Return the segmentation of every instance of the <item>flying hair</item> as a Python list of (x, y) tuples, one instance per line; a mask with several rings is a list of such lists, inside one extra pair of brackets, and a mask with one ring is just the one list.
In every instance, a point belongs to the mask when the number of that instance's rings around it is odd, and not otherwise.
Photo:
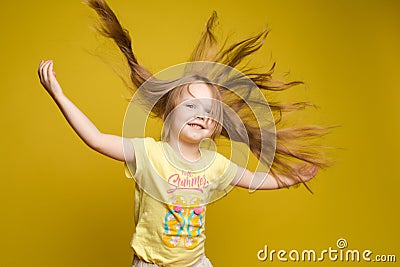
[[(316, 145), (312, 141), (328, 133), (330, 128), (317, 125), (284, 126), (286, 119), (284, 114), (298, 111), (314, 105), (308, 102), (301, 102), (285, 103), (278, 101), (273, 101), (271, 93), (286, 90), (303, 82), (297, 81), (286, 82), (273, 78), (275, 63), (266, 71), (258, 71), (242, 63), (262, 47), (269, 31), (265, 30), (254, 36), (230, 45), (220, 45), (214, 33), (214, 29), (218, 23), (217, 13), (214, 11), (208, 20), (205, 29), (202, 34), (190, 57), (189, 62), (209, 62), (226, 66), (236, 70), (241, 74), (228, 74), (216, 71), (213, 75), (218, 83), (199, 74), (199, 70), (193, 69), (187, 70), (188, 75), (181, 79), (166, 81), (151, 79), (152, 75), (144, 66), (140, 65), (132, 49), (131, 39), (128, 30), (122, 27), (116, 16), (104, 0), (87, 0), (84, 2), (98, 14), (100, 21), (97, 29), (100, 34), (115, 41), (116, 44), (126, 59), (130, 70), (130, 80), (133, 84), (132, 95), (140, 86), (145, 87), (141, 92), (148, 103), (155, 103), (151, 113), (159, 117), (166, 116), (173, 109), (176, 96), (188, 83), (201, 81), (209, 84), (216, 92), (217, 99), (234, 111), (240, 118), (241, 122), (231, 118), (226, 111), (222, 111), (223, 128), (216, 132), (234, 141), (243, 142), (248, 139), (248, 145), (253, 154), (264, 164), (270, 167), (270, 172), (281, 187), (287, 187), (281, 175), (291, 179), (297, 183), (302, 183), (310, 190), (300, 177), (298, 167), (303, 164), (311, 164), (323, 168), (330, 166), (331, 162), (323, 151), (325, 147)], [(257, 122), (254, 113), (254, 106), (258, 109), (268, 109), (273, 115), (273, 121), (267, 125)], [(275, 149), (275, 155), (272, 161), (264, 156), (267, 149)], [(265, 102), (255, 96), (254, 92), (261, 90), (268, 102), (268, 108)], [(239, 123), (245, 125), (245, 131), (234, 130), (240, 128)], [(249, 78), (253, 84), (246, 83)], [(275, 143), (270, 143), (272, 139)]]

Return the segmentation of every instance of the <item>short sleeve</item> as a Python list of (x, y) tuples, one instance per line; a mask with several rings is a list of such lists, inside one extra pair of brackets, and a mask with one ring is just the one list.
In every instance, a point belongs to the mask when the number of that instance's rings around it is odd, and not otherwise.
[(134, 139), (129, 139), (133, 146), (134, 150), (135, 157), (135, 161), (129, 162), (124, 162), (124, 172), (126, 177), (129, 178), (134, 178), (134, 176), (137, 180), (140, 176), (143, 168), (143, 154), (145, 153), (144, 144), (144, 139), (142, 138), (132, 138)]
[(131, 169), (133, 172), (134, 168), (132, 167), (137, 167), (133, 165), (135, 164), (129, 163), (129, 164), (126, 162), (124, 162), (124, 172), (126, 177), (129, 178), (133, 178), (133, 173), (132, 175)]
[(223, 169), (222, 171), (222, 175), (219, 179), (219, 184), (218, 182), (217, 190), (221, 191), (226, 189), (230, 185), (232, 181), (236, 176), (238, 168), (238, 166), (234, 163), (223, 156), (219, 154), (220, 158), (218, 161), (222, 161), (220, 167), (221, 165)]

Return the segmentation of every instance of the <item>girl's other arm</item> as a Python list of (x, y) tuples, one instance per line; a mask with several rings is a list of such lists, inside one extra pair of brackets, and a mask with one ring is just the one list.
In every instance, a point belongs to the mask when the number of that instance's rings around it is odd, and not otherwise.
[[(244, 168), (238, 167), (237, 175), (231, 184), (239, 187), (246, 188), (254, 190), (264, 190), (277, 189), (283, 187), (278, 184), (276, 180), (270, 173), (260, 172), (252, 172)], [(306, 164), (298, 165), (297, 171), (299, 176), (304, 183), (312, 179), (317, 174), (318, 170), (318, 166), (312, 165), (306, 166)], [(286, 186), (288, 187), (296, 184), (295, 180), (283, 176), (279, 176), (280, 179), (285, 182)]]
[(63, 94), (62, 89), (57, 80), (53, 71), (53, 61), (49, 60), (50, 61), (41, 61), (38, 71), (40, 82), (54, 100), (68, 122), (81, 139), (91, 148), (107, 156), (120, 161), (125, 161), (125, 154), (128, 161), (134, 161), (134, 150), (131, 142), (127, 139), (113, 135), (101, 133), (96, 127), (72, 102)]

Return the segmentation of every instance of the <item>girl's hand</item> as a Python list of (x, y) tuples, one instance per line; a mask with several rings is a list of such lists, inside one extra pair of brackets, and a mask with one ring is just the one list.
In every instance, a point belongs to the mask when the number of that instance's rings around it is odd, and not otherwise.
[(314, 177), (315, 177), (319, 169), (316, 165), (310, 165), (302, 164), (297, 167), (297, 172), (299, 176), (303, 182), (306, 182), (310, 180)]
[(38, 76), (39, 74), (40, 81), (43, 86), (52, 97), (53, 97), (59, 94), (62, 94), (62, 89), (58, 82), (56, 78), (56, 74), (53, 70), (53, 61), (51, 60), (43, 61), (43, 59), (40, 63), (38, 71)]

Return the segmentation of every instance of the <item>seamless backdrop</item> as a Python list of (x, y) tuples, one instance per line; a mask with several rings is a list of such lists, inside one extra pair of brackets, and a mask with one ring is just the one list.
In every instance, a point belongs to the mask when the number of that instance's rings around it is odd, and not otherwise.
[[(268, 66), (277, 61), (277, 75), (288, 73), (287, 80), (303, 80), (307, 85), (294, 89), (293, 94), (312, 101), (319, 106), (314, 120), (329, 125), (340, 125), (325, 141), (338, 148), (333, 154), (337, 164), (317, 175), (310, 185), (315, 194), (311, 194), (304, 188), (251, 193), (237, 188), (225, 198), (211, 205), (208, 212), (206, 253), (215, 266), (309, 266), (304, 262), (259, 261), (256, 253), (267, 245), (269, 249), (297, 250), (310, 249), (321, 251), (330, 247), (337, 249), (336, 242), (340, 237), (346, 239), (349, 249), (370, 250), (375, 254), (395, 254), (400, 261), (399, 198), (399, 156), (400, 116), (399, 89), (400, 5), (398, 1), (323, 0), (173, 1), (135, 1), (109, 0), (109, 4), (132, 34), (134, 49), (140, 61), (154, 72), (175, 64), (185, 62), (198, 39), (208, 17), (216, 9), (220, 18), (220, 31), (234, 41), (257, 33), (267, 26), (273, 30), (253, 63)], [(97, 56), (115, 49), (91, 30), (93, 12), (79, 1), (7, 1), (2, 4), (1, 64), (0, 68), (1, 82), (0, 108), (1, 120), (0, 239), (0, 267), (44, 266), (130, 266), (132, 254), (129, 244), (133, 229), (133, 182), (124, 176), (122, 163), (107, 158), (86, 147), (73, 132), (38, 81), (37, 67), (41, 59), (54, 59), (58, 78), (67, 96), (104, 132), (121, 134), (126, 102), (121, 96), (126, 93), (123, 84), (110, 66)], [(326, 259), (319, 266), (343, 266), (366, 263), (333, 262)], [(391, 267), (398, 263), (380, 263)]]

